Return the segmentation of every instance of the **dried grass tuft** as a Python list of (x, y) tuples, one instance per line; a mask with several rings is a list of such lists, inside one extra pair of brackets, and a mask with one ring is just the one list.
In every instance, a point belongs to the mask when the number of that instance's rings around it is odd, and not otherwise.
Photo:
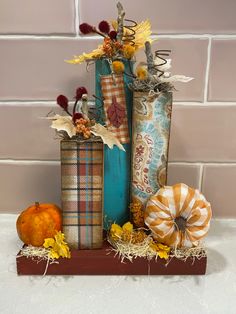
[(115, 241), (108, 237), (108, 241), (111, 245), (112, 246), (111, 251), (115, 251), (115, 256), (118, 256), (121, 260), (123, 263), (125, 259), (127, 259), (131, 262), (138, 257), (141, 257), (146, 258), (149, 260), (153, 258), (157, 258), (158, 256), (157, 252), (152, 249), (151, 249), (150, 245), (153, 241), (153, 239), (149, 234), (144, 240), (144, 241), (140, 243), (134, 244), (130, 242), (126, 242), (121, 240)]
[[(121, 240), (115, 241), (110, 237), (108, 237), (108, 241), (112, 247), (108, 253), (115, 252), (115, 256), (118, 256), (123, 263), (126, 259), (131, 262), (138, 257), (146, 258), (147, 260), (156, 259), (158, 258), (158, 252), (151, 248), (151, 244), (153, 243), (153, 239), (151, 235), (148, 235), (143, 242), (135, 244)], [(194, 247), (192, 248), (179, 248), (171, 249), (168, 260), (167, 259), (166, 265), (168, 265), (172, 258), (176, 258), (184, 261), (185, 262), (188, 258), (192, 258), (194, 263), (196, 259), (200, 259), (206, 256), (206, 251), (201, 247)]]
[(46, 261), (46, 265), (45, 270), (43, 274), (43, 276), (46, 275), (49, 264), (60, 263), (54, 259), (50, 257), (49, 252), (50, 254), (50, 249), (49, 249), (42, 247), (35, 247), (31, 245), (29, 245), (24, 247), (23, 247), (20, 252), (20, 255), (17, 257), (19, 258), (23, 256), (30, 258), (34, 261), (38, 263), (43, 262), (41, 261)]

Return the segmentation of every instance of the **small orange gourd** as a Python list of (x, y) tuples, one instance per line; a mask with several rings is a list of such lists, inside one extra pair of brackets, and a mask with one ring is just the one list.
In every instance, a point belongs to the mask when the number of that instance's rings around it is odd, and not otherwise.
[(54, 237), (57, 231), (60, 231), (62, 227), (62, 218), (61, 211), (56, 205), (52, 204), (40, 204), (36, 202), (36, 204), (29, 207), (20, 214), (17, 220), (16, 225), (17, 230), (19, 237), (25, 244), (30, 245), (37, 246), (42, 246), (45, 238)]

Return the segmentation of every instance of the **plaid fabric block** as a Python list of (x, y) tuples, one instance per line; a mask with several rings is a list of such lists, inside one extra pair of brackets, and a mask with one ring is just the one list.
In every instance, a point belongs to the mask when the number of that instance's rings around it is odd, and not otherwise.
[[(108, 129), (109, 130), (118, 138), (120, 142), (124, 144), (130, 142), (127, 113), (125, 93), (123, 75), (104, 75), (106, 76), (101, 76), (101, 85), (102, 93), (104, 100), (105, 121)], [(107, 114), (108, 109), (112, 104), (112, 96), (115, 96), (117, 101), (121, 106), (125, 108), (125, 112), (126, 114), (124, 118), (123, 122), (118, 128), (112, 125), (108, 117), (108, 112)]]
[(68, 244), (72, 247), (79, 249), (93, 249), (102, 247), (103, 239), (103, 142), (86, 141), (82, 142), (71, 140), (63, 140), (61, 143), (61, 191), (63, 218), (63, 228)]

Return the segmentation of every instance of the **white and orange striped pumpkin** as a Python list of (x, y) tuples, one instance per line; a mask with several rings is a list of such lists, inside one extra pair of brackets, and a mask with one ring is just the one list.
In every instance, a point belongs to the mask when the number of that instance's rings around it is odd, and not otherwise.
[(197, 190), (193, 189), (182, 183), (180, 183), (173, 186), (166, 186), (160, 189), (154, 196), (150, 197), (147, 203), (145, 211), (145, 223), (150, 229), (155, 240), (172, 247), (187, 247), (198, 246), (200, 241), (205, 237), (209, 229), (210, 221), (212, 215), (210, 203), (206, 201), (205, 197)]

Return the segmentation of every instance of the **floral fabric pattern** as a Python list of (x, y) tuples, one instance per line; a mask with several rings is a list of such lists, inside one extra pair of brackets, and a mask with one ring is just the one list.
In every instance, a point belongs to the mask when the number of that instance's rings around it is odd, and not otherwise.
[(172, 94), (168, 93), (156, 95), (149, 95), (149, 93), (136, 92), (134, 93), (133, 114), (133, 127), (132, 148), (133, 152), (132, 163), (132, 201), (140, 201), (144, 205), (149, 197), (157, 192), (162, 186), (166, 184), (166, 173), (169, 137), (171, 116), (172, 100)]

